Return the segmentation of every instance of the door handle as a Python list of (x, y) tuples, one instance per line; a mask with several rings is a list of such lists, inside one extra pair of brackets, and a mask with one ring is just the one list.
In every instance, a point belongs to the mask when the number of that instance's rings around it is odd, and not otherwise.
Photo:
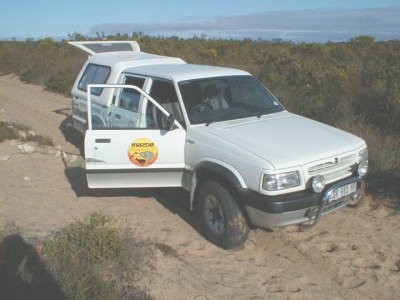
[(107, 138), (103, 138), (105, 139), (95, 139), (95, 142), (98, 143), (110, 143), (111, 141), (111, 139)]
[(121, 117), (121, 115), (119, 114), (115, 114), (115, 117), (118, 119), (122, 118)]

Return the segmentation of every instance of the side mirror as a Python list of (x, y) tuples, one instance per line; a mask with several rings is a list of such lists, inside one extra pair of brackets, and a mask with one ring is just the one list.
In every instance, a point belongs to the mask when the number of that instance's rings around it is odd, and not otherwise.
[(175, 117), (173, 113), (171, 113), (168, 115), (167, 122), (167, 127), (168, 131), (171, 131), (174, 127)]

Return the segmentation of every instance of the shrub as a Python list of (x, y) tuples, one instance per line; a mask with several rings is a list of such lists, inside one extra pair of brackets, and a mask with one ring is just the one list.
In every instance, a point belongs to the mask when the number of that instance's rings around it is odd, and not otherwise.
[(13, 124), (3, 121), (0, 121), (0, 142), (2, 142), (6, 140), (18, 139), (18, 135), (17, 133), (18, 131), (14, 125), (13, 127)]
[(35, 142), (40, 145), (43, 146), (54, 146), (54, 144), (53, 140), (49, 137), (38, 134), (35, 135), (27, 134), (25, 138), (24, 136), (22, 139), (24, 141), (30, 141)]
[(44, 81), (44, 85), (47, 90), (57, 93), (64, 94), (65, 96), (69, 96), (70, 91), (73, 84), (75, 80), (74, 74), (69, 73), (67, 74), (61, 71), (59, 71), (56, 73), (48, 76), (48, 78)]
[(77, 221), (56, 232), (53, 237), (46, 241), (41, 250), (44, 261), (61, 286), (65, 295), (69, 299), (151, 299), (146, 290), (138, 286), (137, 281), (140, 277), (143, 270), (143, 266), (151, 254), (150, 248), (129, 236), (110, 218), (100, 213), (93, 213), (82, 221)]
[(38, 134), (32, 134), (30, 128), (26, 126), (19, 124), (4, 121), (0, 121), (0, 142), (7, 140), (18, 139), (29, 142), (30, 141), (35, 142), (43, 146), (54, 146), (54, 143), (51, 138)]
[(367, 191), (374, 195), (376, 199), (383, 200), (386, 205), (396, 209), (400, 209), (400, 180), (400, 141), (398, 136), (389, 133), (383, 134), (381, 130), (365, 122), (363, 118), (359, 116), (349, 116), (338, 121), (337, 126), (349, 132), (351, 132), (363, 138), (366, 142), (368, 146), (369, 158), (369, 169), (367, 177)]

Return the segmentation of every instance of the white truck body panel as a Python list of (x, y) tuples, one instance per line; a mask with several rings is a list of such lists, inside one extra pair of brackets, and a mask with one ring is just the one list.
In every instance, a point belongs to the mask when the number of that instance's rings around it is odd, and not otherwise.
[(244, 148), (238, 145), (227, 142), (212, 133), (214, 129), (213, 126), (217, 126), (221, 124), (216, 123), (207, 127), (203, 125), (195, 125), (187, 128), (187, 139), (188, 141), (185, 146), (185, 160), (188, 167), (193, 170), (201, 163), (206, 161), (215, 162), (225, 167), (233, 172), (237, 177), (243, 188), (248, 188), (254, 190), (258, 190), (261, 173), (260, 171), (255, 174), (255, 170), (273, 168), (273, 166), (263, 159), (249, 152)]
[[(171, 131), (149, 130), (87, 130), (85, 137), (85, 148), (86, 164), (88, 184), (90, 188), (110, 188), (171, 187), (178, 187), (182, 185), (182, 176), (185, 165), (184, 158), (185, 130), (177, 128)], [(137, 166), (130, 161), (128, 153), (131, 143), (139, 139), (144, 139), (154, 142), (158, 152), (158, 156), (155, 162), (149, 166), (145, 167)]]
[[(92, 128), (92, 117), (91, 90), (94, 88), (104, 88), (108, 89), (127, 88), (135, 90), (139, 92), (155, 105), (162, 113), (168, 116), (169, 114), (160, 104), (149, 95), (138, 87), (130, 85), (116, 85), (88, 84), (87, 104), (88, 110), (87, 114), (88, 124), (88, 129), (85, 135), (85, 154), (86, 168), (88, 172), (87, 179), (89, 188), (156, 187), (177, 187), (182, 185), (182, 177), (185, 165), (184, 158), (184, 148), (186, 132), (176, 120), (174, 123), (176, 127), (174, 130), (144, 129), (127, 130), (125, 129), (118, 130), (114, 129), (109, 130)], [(131, 158), (136, 152), (139, 156), (142, 154), (131, 150), (132, 145), (135, 143), (152, 143), (154, 144), (149, 151), (144, 151), (155, 158), (151, 165), (140, 164), (140, 160), (132, 160)]]
[(248, 151), (266, 160), (273, 165), (275, 169), (283, 169), (310, 163), (311, 162), (357, 149), (365, 145), (363, 140), (359, 139), (348, 133), (332, 127), (285, 111), (283, 112), (242, 120), (236, 124), (228, 124), (222, 128), (222, 125), (210, 132), (220, 138), (244, 148)]

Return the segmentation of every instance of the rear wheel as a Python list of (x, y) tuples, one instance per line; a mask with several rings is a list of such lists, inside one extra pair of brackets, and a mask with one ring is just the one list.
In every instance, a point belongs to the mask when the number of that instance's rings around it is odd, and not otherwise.
[(225, 249), (233, 249), (241, 247), (247, 239), (249, 231), (249, 228), (240, 208), (231, 194), (224, 186), (217, 182), (213, 181), (208, 181), (201, 185), (198, 194), (198, 206), (200, 219), (206, 235), (210, 241)]

